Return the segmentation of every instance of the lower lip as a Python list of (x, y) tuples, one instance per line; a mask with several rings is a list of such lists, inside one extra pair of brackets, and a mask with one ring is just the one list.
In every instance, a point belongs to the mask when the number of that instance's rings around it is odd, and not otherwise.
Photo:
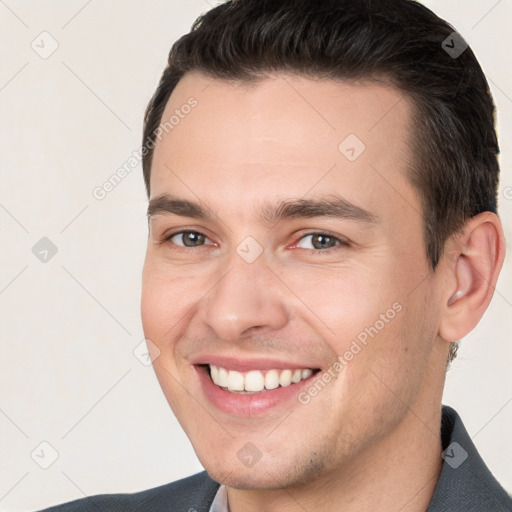
[(309, 377), (295, 384), (270, 390), (249, 394), (241, 394), (229, 392), (214, 384), (209, 375), (208, 368), (203, 366), (194, 366), (197, 372), (203, 389), (209, 401), (221, 411), (231, 415), (250, 417), (261, 416), (278, 407), (294, 399), (299, 403), (297, 396), (302, 390), (311, 384), (311, 379), (316, 376), (316, 372)]

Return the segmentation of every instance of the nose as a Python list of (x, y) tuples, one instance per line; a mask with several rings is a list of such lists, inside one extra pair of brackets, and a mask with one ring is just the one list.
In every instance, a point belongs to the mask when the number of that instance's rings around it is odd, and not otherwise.
[(282, 287), (279, 280), (267, 266), (262, 256), (252, 263), (248, 263), (235, 253), (223, 270), (222, 276), (214, 287), (203, 299), (201, 307), (204, 322), (215, 332), (219, 339), (230, 342), (234, 344), (241, 339), (255, 333), (262, 334), (280, 329), (286, 325), (289, 316)]

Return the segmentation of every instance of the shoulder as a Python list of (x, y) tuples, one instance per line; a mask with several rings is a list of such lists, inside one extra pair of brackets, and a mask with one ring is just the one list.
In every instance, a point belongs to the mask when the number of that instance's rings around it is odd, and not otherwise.
[(480, 456), (463, 423), (456, 411), (444, 405), (442, 413), (441, 435), (442, 439), (444, 464), (433, 497), (427, 512), (433, 512), (451, 510), (463, 510), (467, 512), (480, 512), (484, 510), (501, 511), (512, 511), (512, 500), (492, 474)]
[(143, 510), (150, 510), (154, 512), (161, 512), (186, 511), (193, 510), (197, 512), (207, 512), (212, 502), (220, 484), (213, 479), (204, 471), (189, 477), (161, 486), (135, 493), (117, 494), (105, 494), (87, 497), (45, 509), (41, 512), (86, 512), (97, 510), (110, 510), (118, 512), (139, 512)]

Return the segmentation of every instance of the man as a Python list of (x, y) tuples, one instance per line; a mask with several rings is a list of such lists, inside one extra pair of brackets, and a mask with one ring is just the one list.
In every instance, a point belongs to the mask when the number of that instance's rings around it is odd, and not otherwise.
[(211, 9), (171, 49), (168, 65), (146, 113), (144, 132), (144, 172), (149, 199), (149, 239), (143, 275), (142, 320), (155, 371), (165, 395), (206, 471), (175, 483), (134, 494), (91, 497), (50, 509), (55, 512), (94, 510), (239, 512), (317, 510), (445, 511), (512, 510), (512, 501), (484, 465), (455, 410), (440, 406), (446, 370), (460, 340), (476, 326), (490, 302), (504, 258), (503, 230), (496, 212), (498, 146), (494, 126), (494, 108), (485, 77), (470, 48), (451, 26), (412, 0), (236, 0)]

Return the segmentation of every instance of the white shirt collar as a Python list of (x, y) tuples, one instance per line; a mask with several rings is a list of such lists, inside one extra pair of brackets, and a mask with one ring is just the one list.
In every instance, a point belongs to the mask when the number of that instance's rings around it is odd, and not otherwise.
[(208, 512), (229, 512), (229, 508), (227, 496), (227, 490), (225, 485), (220, 485), (220, 486), (217, 492), (210, 508)]

